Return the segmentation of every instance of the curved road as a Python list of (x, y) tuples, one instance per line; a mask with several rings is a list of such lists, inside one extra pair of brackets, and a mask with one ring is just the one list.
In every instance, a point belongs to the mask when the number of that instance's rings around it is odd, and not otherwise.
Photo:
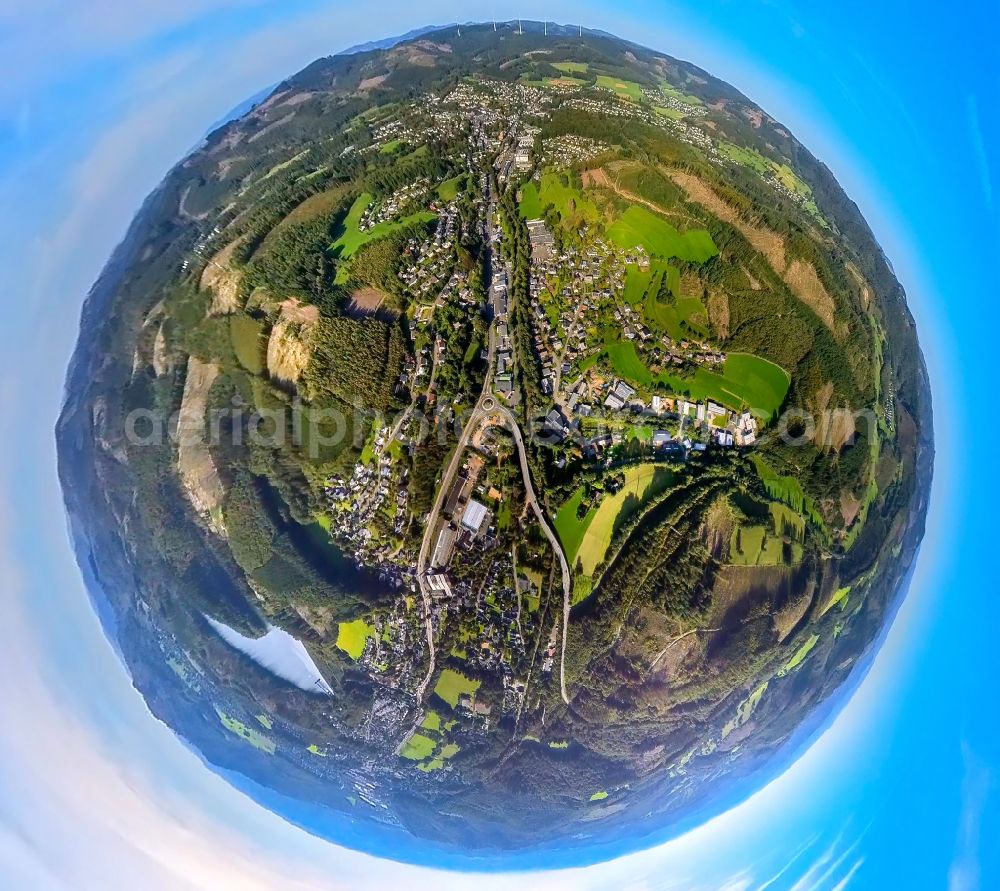
[[(417, 576), (424, 604), (427, 642), (430, 657), (428, 671), (416, 690), (417, 702), (422, 702), (435, 669), (436, 659), (433, 630), (431, 597), (426, 576), (433, 538), (444, 502), (462, 462), (463, 455), (473, 433), (485, 419), (492, 415), (499, 415), (511, 431), (517, 447), (521, 471), (528, 501), (559, 560), (563, 584), (563, 621), (560, 666), (560, 691), (564, 703), (570, 704), (565, 681), (565, 660), (571, 602), (571, 576), (569, 566), (558, 538), (550, 525), (538, 500), (531, 479), (522, 431), (516, 417), (492, 395), (492, 382), (495, 368), (496, 338), (495, 326), (491, 324), (489, 329), (487, 369), (481, 393), (463, 429), (452, 457), (439, 483), (434, 504), (428, 516), (417, 562)], [(487, 220), (492, 221), (493, 205), (490, 197)], [(492, 252), (492, 231), (488, 231), (488, 242)], [(489, 288), (489, 300), (493, 298), (492, 282)]]
[(494, 411), (506, 420), (517, 445), (522, 475), (525, 486), (528, 503), (532, 508), (542, 529), (559, 559), (563, 583), (563, 617), (562, 640), (560, 663), (560, 689), (562, 698), (565, 704), (570, 704), (565, 681), (565, 658), (571, 602), (571, 576), (569, 566), (559, 540), (548, 522), (536, 496), (531, 480), (521, 429), (514, 416), (506, 407), (498, 405)]

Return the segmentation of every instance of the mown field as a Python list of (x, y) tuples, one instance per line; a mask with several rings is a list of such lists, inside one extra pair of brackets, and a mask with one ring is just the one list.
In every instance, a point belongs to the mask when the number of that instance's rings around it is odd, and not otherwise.
[(596, 79), (596, 84), (598, 87), (610, 90), (620, 97), (628, 99), (635, 102), (640, 102), (642, 98), (641, 86), (638, 83), (605, 75), (598, 75)]
[(387, 236), (414, 223), (421, 222), (429, 222), (435, 219), (435, 215), (428, 211), (421, 211), (399, 219), (384, 221), (363, 232), (359, 226), (364, 211), (372, 202), (374, 196), (363, 192), (354, 202), (341, 224), (341, 231), (330, 247), (332, 254), (343, 259), (349, 258), (364, 244)]
[(441, 183), (437, 188), (437, 193), (442, 201), (449, 202), (455, 199), (461, 190), (462, 192), (466, 186), (467, 175), (461, 174)]
[(355, 661), (361, 658), (368, 638), (374, 636), (375, 632), (374, 626), (368, 623), (363, 618), (339, 624), (336, 646), (343, 651)]
[(551, 203), (564, 220), (596, 221), (601, 214), (591, 200), (586, 199), (580, 190), (565, 184), (559, 174), (549, 172), (543, 174), (538, 184), (532, 181), (524, 185), (521, 190), (520, 215), (525, 219), (536, 219), (541, 217), (546, 206)]
[(446, 668), (442, 671), (434, 688), (434, 693), (441, 699), (453, 708), (457, 707), (461, 694), (473, 694), (480, 687), (480, 681), (470, 679), (455, 670)]
[(783, 403), (790, 384), (790, 376), (777, 365), (754, 355), (739, 353), (729, 353), (720, 373), (699, 366), (688, 378), (667, 372), (654, 375), (645, 364), (631, 340), (607, 338), (604, 354), (616, 374), (642, 387), (650, 387), (655, 384), (664, 385), (676, 394), (686, 394), (694, 401), (712, 400), (735, 411), (747, 406), (756, 416), (768, 419)]
[(615, 530), (619, 524), (640, 509), (669, 484), (671, 477), (669, 468), (649, 463), (629, 467), (624, 471), (625, 483), (617, 493), (603, 496), (599, 504), (591, 508), (583, 518), (577, 518), (577, 509), (583, 498), (583, 488), (579, 489), (558, 511), (554, 520), (555, 527), (566, 552), (567, 559), (581, 576), (591, 577), (605, 557)]
[(668, 222), (642, 206), (632, 204), (607, 231), (608, 239), (622, 248), (630, 249), (640, 245), (652, 256), (667, 258), (673, 257), (702, 264), (718, 254), (718, 249), (708, 231), (703, 229), (695, 229), (682, 233)]

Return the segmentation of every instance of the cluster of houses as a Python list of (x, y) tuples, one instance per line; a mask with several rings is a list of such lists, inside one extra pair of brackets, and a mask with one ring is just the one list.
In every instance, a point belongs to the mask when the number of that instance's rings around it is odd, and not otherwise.
[(423, 296), (440, 286), (453, 264), (454, 258), (454, 229), (457, 212), (453, 203), (440, 212), (434, 233), (422, 241), (411, 237), (403, 250), (403, 255), (407, 261), (400, 269), (398, 273), (399, 280), (413, 296)]
[(387, 577), (397, 584), (401, 584), (401, 576), (390, 569), (386, 561), (392, 549), (385, 537), (373, 536), (370, 526), (378, 512), (383, 512), (390, 521), (395, 535), (402, 534), (408, 519), (408, 490), (405, 470), (394, 467), (391, 455), (385, 448), (386, 429), (376, 434), (371, 461), (358, 461), (350, 477), (335, 476), (329, 479), (324, 489), (338, 540), (362, 564), (370, 566), (384, 566)]
[(359, 222), (359, 229), (363, 231), (370, 229), (382, 222), (393, 219), (417, 204), (423, 206), (430, 187), (430, 182), (426, 177), (422, 177), (401, 187), (382, 201), (372, 202), (364, 211)]
[(542, 141), (540, 167), (552, 167), (562, 169), (567, 169), (578, 164), (585, 164), (609, 149), (607, 144), (585, 137), (574, 134), (563, 134)]

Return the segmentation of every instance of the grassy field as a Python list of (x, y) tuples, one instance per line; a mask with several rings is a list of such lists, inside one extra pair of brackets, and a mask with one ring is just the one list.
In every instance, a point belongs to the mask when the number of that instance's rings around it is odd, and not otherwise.
[(401, 757), (411, 760), (417, 761), (421, 761), (430, 756), (436, 747), (436, 741), (430, 737), (419, 733), (414, 733), (406, 743), (400, 752)]
[(395, 152), (402, 147), (402, 141), (398, 139), (392, 139), (380, 147), (379, 152), (382, 154), (390, 154)]
[(276, 747), (273, 741), (256, 730), (231, 717), (216, 707), (216, 712), (220, 721), (226, 729), (254, 747), (269, 754), (274, 754)]
[(264, 328), (260, 322), (250, 316), (239, 314), (232, 314), (230, 318), (230, 332), (233, 348), (237, 359), (242, 367), (252, 374), (258, 375), (263, 372), (265, 365), (266, 342), (263, 336)]
[(606, 339), (604, 354), (617, 375), (643, 387), (658, 383), (664, 384), (676, 393), (686, 393), (695, 401), (712, 400), (735, 411), (747, 405), (751, 411), (763, 418), (768, 418), (782, 405), (791, 379), (779, 366), (753, 355), (736, 353), (728, 355), (720, 373), (699, 366), (690, 377), (682, 377), (666, 372), (654, 376), (639, 355), (634, 342), (609, 335)]
[(759, 357), (742, 353), (730, 353), (723, 365), (721, 374), (700, 366), (692, 376), (683, 378), (667, 373), (662, 374), (656, 379), (676, 392), (687, 391), (694, 400), (711, 399), (734, 410), (747, 406), (755, 415), (767, 419), (782, 405), (790, 383), (790, 376), (779, 366)]
[(610, 90), (620, 97), (628, 99), (635, 102), (640, 102), (642, 98), (641, 86), (637, 82), (623, 80), (605, 75), (598, 75), (596, 79), (596, 84), (598, 87)]
[(745, 724), (752, 716), (768, 687), (768, 681), (764, 681), (761, 685), (756, 688), (750, 694), (737, 708), (736, 714), (724, 727), (722, 731), (723, 740), (732, 732)]
[(421, 211), (400, 219), (385, 221), (365, 231), (358, 229), (364, 210), (372, 203), (372, 195), (363, 192), (353, 203), (341, 225), (341, 231), (331, 245), (331, 251), (337, 256), (344, 259), (349, 258), (362, 246), (367, 243), (389, 235), (393, 232), (417, 222), (429, 222), (435, 219), (435, 215), (428, 211)]
[(786, 505), (772, 502), (768, 505), (774, 528), (774, 534), (780, 536), (787, 535), (795, 541), (803, 540), (805, 533), (805, 521), (803, 517)]
[(480, 681), (470, 679), (451, 669), (446, 668), (442, 672), (434, 688), (434, 693), (453, 708), (457, 707), (459, 699), (464, 693), (473, 694), (480, 687)]
[(849, 595), (851, 590), (851, 586), (846, 586), (838, 589), (820, 611), (820, 616), (824, 615), (835, 606), (840, 605), (841, 610), (845, 609), (849, 599)]
[(551, 66), (564, 73), (571, 74), (586, 73), (589, 67), (588, 63), (573, 61), (554, 62)]
[(356, 661), (361, 658), (368, 638), (375, 635), (375, 627), (361, 619), (339, 624), (336, 646)]
[(701, 99), (696, 96), (684, 93), (665, 80), (660, 83), (660, 90), (667, 96), (688, 105), (696, 106), (700, 106), (704, 104)]
[[(755, 525), (753, 526), (743, 526), (733, 531), (730, 549), (730, 562), (735, 565), (758, 566), (780, 565), (785, 563), (783, 540), (764, 526)], [(803, 549), (800, 543), (792, 542), (791, 562), (796, 563), (801, 560)]]
[[(701, 300), (693, 297), (678, 297), (671, 303), (658, 298), (656, 289), (652, 288), (646, 297), (643, 307), (643, 313), (647, 323), (652, 330), (667, 334), (675, 340), (682, 340), (692, 336), (704, 339), (708, 337), (706, 310)], [(665, 273), (670, 279), (675, 271), (679, 277), (679, 272), (669, 266)]]
[(465, 187), (466, 176), (463, 174), (442, 182), (437, 188), (437, 195), (444, 201), (449, 202), (455, 199), (461, 190), (462, 192)]
[(632, 204), (607, 231), (608, 238), (621, 247), (628, 249), (641, 245), (650, 255), (666, 258), (674, 257), (692, 262), (702, 263), (718, 254), (718, 250), (709, 232), (703, 229), (696, 229), (681, 233), (668, 222), (642, 206)]
[(680, 120), (686, 117), (685, 113), (671, 107), (655, 106), (653, 110), (655, 113), (672, 120)]
[(812, 499), (805, 495), (798, 479), (788, 476), (780, 476), (768, 465), (764, 459), (754, 455), (752, 459), (758, 474), (769, 496), (787, 505), (810, 520), (822, 531), (826, 531), (825, 525)]
[(649, 386), (655, 378), (639, 356), (633, 341), (623, 339), (605, 340), (605, 353), (617, 375), (644, 386)]
[(632, 263), (626, 270), (626, 277), (623, 298), (627, 304), (633, 307), (641, 305), (651, 282), (653, 274), (653, 268), (642, 269)]
[(603, 800), (607, 798), (609, 794), (607, 791), (602, 790), (593, 793), (588, 800), (594, 802)]
[(782, 677), (793, 671), (801, 665), (815, 646), (819, 639), (819, 635), (813, 633), (786, 663), (778, 673), (778, 677)]
[(523, 219), (533, 219), (540, 218), (546, 206), (551, 203), (564, 220), (596, 222), (600, 215), (596, 206), (590, 201), (586, 199), (580, 190), (564, 184), (558, 174), (549, 172), (542, 175), (540, 183), (530, 182), (523, 187), (521, 193), (520, 213)]
[(625, 484), (616, 494), (604, 496), (587, 525), (573, 562), (579, 564), (581, 575), (592, 576), (607, 554), (615, 529), (669, 485), (672, 475), (667, 468), (653, 464), (641, 464), (625, 469)]
[(553, 520), (555, 530), (563, 546), (568, 562), (573, 565), (587, 528), (596, 512), (597, 507), (591, 507), (582, 519), (577, 517), (577, 511), (586, 491), (581, 487), (558, 510)]
[(439, 731), (441, 727), (441, 718), (438, 712), (431, 710), (427, 712), (421, 725), (422, 728), (433, 731)]

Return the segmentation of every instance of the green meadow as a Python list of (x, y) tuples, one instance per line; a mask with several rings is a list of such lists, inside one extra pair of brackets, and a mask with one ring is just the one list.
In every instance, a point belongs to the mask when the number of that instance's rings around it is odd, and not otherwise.
[(367, 639), (375, 635), (375, 627), (362, 619), (353, 620), (355, 621), (339, 623), (336, 646), (347, 654), (355, 661), (361, 659)]
[(373, 198), (369, 193), (362, 193), (352, 204), (340, 227), (341, 231), (331, 245), (331, 250), (334, 255), (343, 259), (349, 258), (364, 244), (387, 236), (414, 223), (421, 222), (429, 222), (435, 219), (435, 215), (428, 211), (420, 211), (400, 219), (383, 221), (370, 229), (362, 231), (359, 226), (363, 213), (372, 202)]
[[(554, 519), (555, 528), (565, 550), (567, 559), (579, 576), (590, 578), (606, 556), (616, 529), (668, 486), (672, 477), (670, 470), (662, 465), (648, 463), (631, 466), (624, 471), (624, 486), (615, 494), (607, 494), (581, 518), (576, 515), (585, 491), (580, 488), (561, 506)], [(575, 586), (574, 599), (578, 602), (590, 589), (590, 585)]]
[(230, 334), (233, 347), (237, 360), (244, 369), (254, 375), (258, 375), (263, 372), (265, 365), (266, 341), (264, 337), (264, 327), (262, 323), (249, 316), (237, 313), (230, 316)]
[(666, 258), (675, 257), (682, 260), (699, 263), (705, 262), (718, 254), (718, 250), (709, 232), (703, 229), (696, 229), (681, 233), (672, 225), (644, 207), (632, 204), (607, 231), (608, 238), (622, 248), (629, 249), (641, 245), (649, 255)]
[(449, 202), (455, 199), (460, 191), (464, 190), (467, 178), (465, 174), (461, 174), (444, 181), (437, 188), (437, 193), (441, 200)]
[(641, 86), (636, 82), (624, 80), (606, 75), (598, 75), (596, 79), (596, 84), (598, 87), (610, 90), (620, 97), (628, 99), (635, 102), (640, 102), (642, 98)]
[(541, 217), (547, 205), (552, 204), (563, 219), (595, 221), (600, 217), (598, 209), (590, 200), (586, 199), (581, 191), (569, 185), (564, 185), (559, 174), (551, 172), (542, 173), (540, 184), (530, 181), (523, 186), (521, 191), (520, 214), (523, 219), (536, 219)]
[(447, 668), (442, 671), (433, 691), (441, 699), (453, 708), (457, 707), (460, 697), (464, 694), (474, 694), (480, 685), (480, 680), (473, 680), (452, 669)]

